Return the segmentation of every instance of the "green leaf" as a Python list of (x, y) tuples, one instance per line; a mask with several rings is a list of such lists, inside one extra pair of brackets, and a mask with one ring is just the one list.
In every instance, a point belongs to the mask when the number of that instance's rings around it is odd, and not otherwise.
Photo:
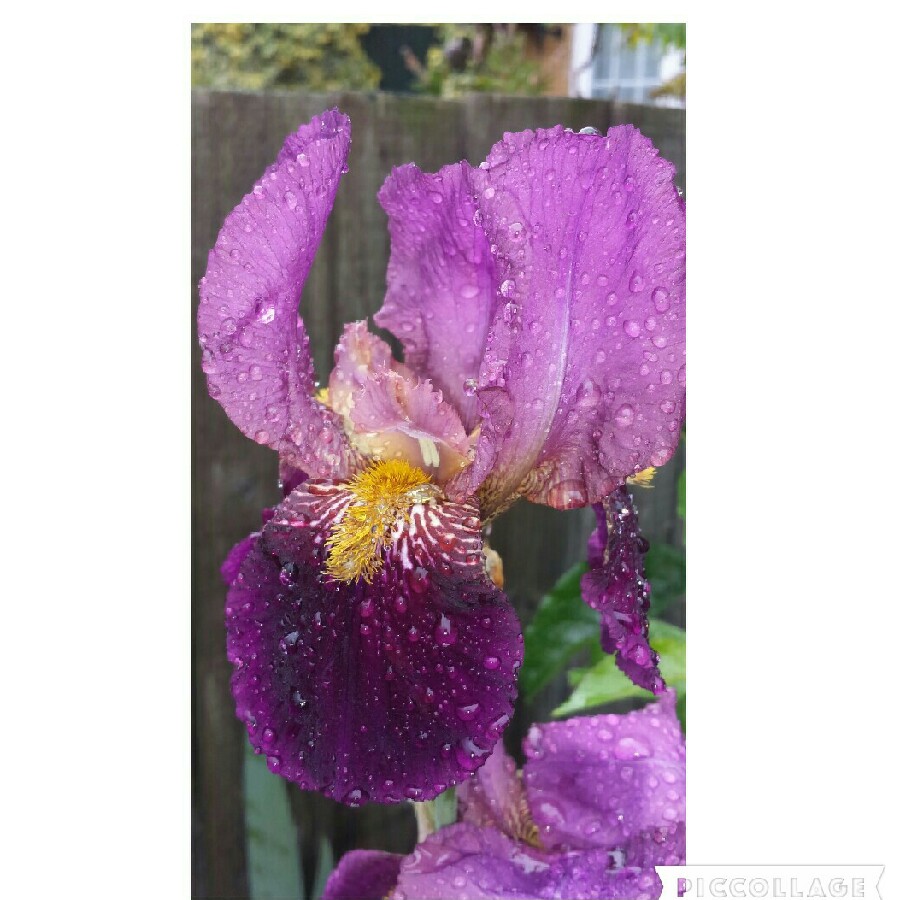
[(573, 655), (581, 649), (597, 644), (599, 640), (599, 614), (585, 603), (581, 598), (580, 580), (588, 566), (582, 561), (570, 569), (559, 579), (549, 594), (544, 596), (525, 632), (525, 645), (524, 662), (520, 675), (520, 685), (525, 697), (530, 699), (556, 675), (563, 670)]
[[(568, 674), (574, 690), (568, 700), (554, 710), (552, 716), (559, 717), (573, 715), (618, 700), (634, 697), (652, 698), (648, 692), (636, 686), (616, 667), (614, 655), (606, 655), (590, 668), (574, 670)], [(660, 656), (660, 671), (668, 686), (675, 689), (682, 696), (685, 690), (685, 632), (678, 627), (657, 619), (651, 619), (650, 624), (650, 643)]]
[(328, 878), (334, 869), (334, 855), (331, 842), (326, 836), (321, 835), (319, 841), (319, 852), (317, 861), (315, 877), (312, 889), (311, 897), (315, 900), (320, 900), (326, 886)]
[(249, 886), (252, 900), (282, 900), (289, 897), (303, 897), (303, 890), (296, 831), (289, 804), (286, 781), (268, 770), (264, 756), (254, 754), (249, 743), (245, 741), (246, 750), (244, 765), (246, 844)]
[(684, 596), (685, 592), (686, 561), (684, 550), (673, 545), (661, 543), (651, 545), (645, 557), (645, 575), (651, 586), (650, 600), (651, 600), (650, 614), (655, 617), (660, 615), (675, 601)]
[(677, 511), (678, 515), (682, 520), (686, 520), (686, 470), (682, 470), (678, 478), (677, 485)]

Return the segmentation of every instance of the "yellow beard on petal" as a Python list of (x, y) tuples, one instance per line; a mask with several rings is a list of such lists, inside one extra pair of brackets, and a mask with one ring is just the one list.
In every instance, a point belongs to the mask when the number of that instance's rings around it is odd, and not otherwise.
[(362, 577), (368, 584), (383, 565), (382, 548), (389, 542), (391, 532), (398, 522), (408, 522), (411, 507), (417, 503), (427, 502), (439, 496), (441, 491), (422, 470), (400, 458), (376, 462), (355, 476), (345, 487), (355, 498), (325, 543), (328, 548), (326, 571), (337, 580), (352, 581)]
[(634, 475), (627, 478), (626, 480), (628, 484), (648, 488), (653, 487), (652, 482), (656, 472), (656, 468), (651, 466), (638, 472)]

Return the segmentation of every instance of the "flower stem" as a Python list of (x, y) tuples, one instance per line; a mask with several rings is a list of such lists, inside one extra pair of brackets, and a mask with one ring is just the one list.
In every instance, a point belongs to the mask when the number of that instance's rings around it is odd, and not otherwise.
[(455, 823), (457, 816), (457, 803), (455, 789), (451, 788), (432, 800), (413, 803), (417, 826), (417, 842), (421, 842), (442, 827)]

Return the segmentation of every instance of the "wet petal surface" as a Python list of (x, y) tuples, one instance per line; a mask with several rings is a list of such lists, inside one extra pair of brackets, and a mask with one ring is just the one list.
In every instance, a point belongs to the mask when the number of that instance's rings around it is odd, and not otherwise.
[(334, 364), (329, 380), (329, 404), (334, 411), (344, 416), (349, 415), (357, 398), (371, 380), (390, 371), (396, 370), (404, 374), (410, 374), (407, 367), (393, 359), (390, 346), (378, 336), (370, 333), (365, 320), (347, 324), (335, 349)]
[(428, 377), (458, 411), (467, 431), (476, 424), (475, 384), (479, 372), (487, 334), (497, 302), (489, 242), (477, 222), (475, 205), (469, 193), (467, 162), (444, 167), (436, 174), (425, 174), (412, 164), (394, 169), (379, 193), (379, 199), (388, 216), (391, 239), (391, 254), (387, 275), (388, 288), (383, 308), (374, 316), (377, 324), (392, 331), (403, 343), (406, 363), (421, 377)]
[(677, 444), (684, 403), (684, 207), (672, 182), (674, 167), (659, 157), (652, 143), (631, 126), (612, 127), (607, 136), (574, 134), (559, 128), (506, 135), (471, 177), (483, 228), (496, 255), (495, 280), (501, 299), (490, 329), (478, 382), (479, 410), (484, 417), (474, 465), (463, 474), (468, 494), (481, 484), (482, 511), (486, 518), (519, 490), (535, 501), (567, 509), (597, 502), (638, 470), (667, 461)]
[(515, 840), (529, 840), (536, 836), (528, 813), (525, 791), (514, 761), (504, 750), (502, 742), (498, 743), (487, 762), (467, 781), (457, 789), (460, 814), (460, 820), (477, 826), (497, 828)]
[(617, 666), (637, 685), (659, 695), (666, 688), (658, 667), (658, 656), (650, 645), (648, 616), (650, 587), (644, 576), (644, 557), (649, 545), (640, 533), (634, 501), (626, 487), (620, 487), (595, 507), (598, 528), (591, 534), (588, 544), (588, 569), (581, 581), (582, 596), (586, 603), (601, 613), (601, 643), (606, 653), (615, 654)]
[(428, 799), (459, 782), (484, 763), (512, 713), (516, 673), (522, 657), (521, 629), (507, 598), (484, 576), (480, 521), (473, 505), (436, 502), (411, 506), (409, 524), (397, 524), (382, 568), (371, 581), (340, 582), (324, 575), (327, 537), (353, 498), (343, 486), (308, 482), (283, 501), (245, 561), (229, 592), (226, 613), (229, 658), (235, 666), (232, 682), (238, 717), (246, 723), (253, 747), (267, 755), (270, 768), (288, 779), (349, 804)]
[(345, 854), (329, 877), (320, 900), (385, 900), (396, 885), (402, 859), (401, 855), (381, 851), (365, 850), (354, 850)]
[(378, 337), (369, 333), (365, 321), (347, 325), (335, 353), (335, 365), (329, 381), (329, 405), (342, 416), (353, 447), (366, 457), (381, 459), (402, 458), (426, 472), (441, 485), (468, 464), (469, 439), (457, 412), (427, 380), (422, 380), (405, 365), (392, 359), (389, 346)]
[(244, 434), (279, 451), (288, 462), (317, 477), (346, 477), (355, 463), (337, 417), (314, 399), (314, 377), (306, 332), (297, 315), (299, 297), (324, 230), (350, 147), (350, 121), (335, 109), (318, 116), (287, 138), (277, 159), (228, 217), (210, 254), (206, 274), (201, 281), (198, 329), (209, 390)]
[(600, 715), (532, 726), (525, 743), (526, 763), (524, 770), (525, 786), (530, 808), (545, 847), (560, 849), (593, 847), (621, 850), (627, 864), (630, 856), (639, 864), (659, 864), (683, 851), (684, 837), (678, 827), (685, 822), (685, 746), (676, 714), (674, 693), (668, 692), (658, 702), (626, 715)]
[(458, 824), (439, 830), (419, 845), (411, 856), (404, 859), (393, 900), (536, 900), (540, 898), (578, 898), (582, 900), (614, 900), (620, 898), (647, 900), (658, 897), (661, 885), (654, 870), (614, 869), (611, 855), (601, 849), (562, 854), (548, 854), (514, 841), (497, 831), (466, 824)]

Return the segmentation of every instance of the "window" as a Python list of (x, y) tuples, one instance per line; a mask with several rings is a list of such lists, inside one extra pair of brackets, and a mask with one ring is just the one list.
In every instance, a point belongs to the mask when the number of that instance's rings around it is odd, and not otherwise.
[(624, 102), (683, 105), (682, 101), (671, 98), (653, 98), (650, 93), (682, 68), (678, 51), (667, 51), (659, 42), (649, 43), (641, 42), (635, 47), (628, 46), (621, 28), (612, 24), (597, 25), (577, 26), (573, 49), (575, 66), (573, 82), (574, 91), (577, 95), (612, 99)]

